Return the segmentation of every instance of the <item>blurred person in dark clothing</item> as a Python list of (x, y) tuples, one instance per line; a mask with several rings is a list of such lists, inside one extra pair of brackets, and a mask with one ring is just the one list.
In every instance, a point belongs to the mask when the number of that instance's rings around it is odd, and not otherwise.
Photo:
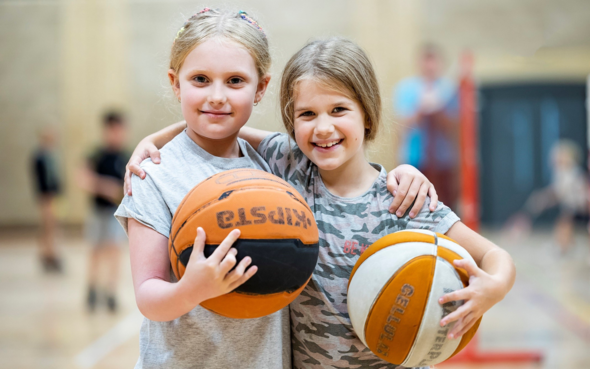
[(54, 131), (51, 127), (47, 127), (40, 132), (39, 139), (39, 146), (35, 152), (32, 159), (32, 169), (38, 205), (40, 210), (41, 218), (41, 228), (39, 237), (40, 251), (40, 259), (44, 271), (60, 273), (63, 267), (61, 260), (57, 254), (55, 237), (56, 239), (57, 218), (55, 212), (55, 202), (56, 198), (60, 193), (60, 178), (57, 163), (55, 156), (56, 136)]
[[(103, 118), (103, 134), (101, 146), (87, 159), (86, 166), (80, 175), (79, 182), (82, 187), (93, 195), (91, 213), (88, 219), (87, 228), (87, 237), (92, 246), (88, 267), (88, 285), (87, 306), (90, 311), (94, 311), (101, 296), (105, 298), (108, 309), (113, 313), (117, 308), (116, 291), (119, 279), (120, 247), (127, 239), (123, 230), (114, 217), (114, 213), (123, 197), (123, 182), (125, 171), (125, 166), (130, 156), (125, 149), (126, 131), (126, 124), (123, 115), (118, 112), (109, 112)], [(104, 283), (100, 286), (100, 272), (106, 272)]]
[(394, 91), (394, 107), (403, 129), (399, 150), (399, 161), (417, 167), (434, 184), (440, 199), (448, 205), (454, 208), (458, 193), (458, 151), (457, 147), (458, 127), (458, 101), (457, 88), (451, 80), (443, 76), (443, 57), (438, 47), (432, 44), (426, 44), (421, 47), (418, 62), (420, 75), (407, 78), (399, 82)]

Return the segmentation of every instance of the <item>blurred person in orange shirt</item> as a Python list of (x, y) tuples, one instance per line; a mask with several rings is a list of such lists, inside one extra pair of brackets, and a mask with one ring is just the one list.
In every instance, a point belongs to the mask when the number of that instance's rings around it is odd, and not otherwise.
[[(105, 298), (108, 309), (112, 312), (117, 311), (116, 291), (119, 279), (120, 247), (127, 239), (125, 233), (114, 217), (114, 213), (123, 197), (123, 182), (125, 171), (125, 166), (130, 156), (125, 149), (126, 133), (126, 123), (122, 114), (118, 112), (109, 112), (103, 118), (103, 133), (101, 146), (94, 151), (87, 159), (86, 166), (82, 169), (78, 179), (80, 186), (92, 194), (92, 210), (87, 223), (87, 238), (92, 246), (88, 267), (88, 283), (87, 306), (90, 312), (94, 311), (100, 298)], [(106, 283), (99, 289), (101, 267), (106, 269)]]

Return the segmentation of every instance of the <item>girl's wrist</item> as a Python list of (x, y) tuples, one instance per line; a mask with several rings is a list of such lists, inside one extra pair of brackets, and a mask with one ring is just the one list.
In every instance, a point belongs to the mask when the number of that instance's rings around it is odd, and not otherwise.
[(492, 294), (498, 297), (497, 302), (501, 301), (506, 295), (510, 290), (511, 288), (510, 282), (500, 276), (496, 275), (490, 275), (490, 276), (494, 282), (493, 285), (492, 290)]
[(178, 297), (181, 304), (189, 311), (193, 309), (205, 300), (199, 293), (195, 293), (195, 289), (190, 286), (188, 279), (180, 279), (175, 285), (175, 293)]

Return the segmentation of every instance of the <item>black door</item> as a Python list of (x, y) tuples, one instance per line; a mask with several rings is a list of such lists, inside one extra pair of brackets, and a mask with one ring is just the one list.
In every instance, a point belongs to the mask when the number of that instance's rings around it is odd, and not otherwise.
[[(480, 155), (481, 159), (480, 178), (480, 187), (482, 214), (482, 223), (491, 226), (500, 226), (513, 214), (521, 209), (530, 194), (533, 190), (547, 186), (551, 179), (551, 170), (549, 164), (549, 155), (552, 147), (559, 138), (566, 138), (576, 142), (583, 154), (583, 164), (586, 169), (587, 135), (587, 121), (585, 104), (586, 96), (586, 84), (561, 84), (529, 84), (484, 86), (480, 88)], [(544, 215), (538, 222), (550, 221), (555, 215), (555, 211)]]

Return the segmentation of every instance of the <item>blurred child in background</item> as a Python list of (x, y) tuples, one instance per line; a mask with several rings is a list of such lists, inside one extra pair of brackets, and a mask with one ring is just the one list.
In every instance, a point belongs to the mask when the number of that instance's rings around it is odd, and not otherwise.
[(523, 211), (515, 215), (508, 223), (511, 230), (516, 235), (530, 232), (533, 220), (547, 210), (556, 207), (560, 210), (554, 230), (554, 236), (562, 254), (566, 253), (573, 244), (574, 225), (577, 220), (587, 220), (588, 214), (588, 183), (585, 172), (581, 166), (581, 151), (575, 143), (569, 140), (561, 139), (552, 147), (549, 165), (552, 171), (552, 179), (550, 185), (531, 194), (525, 204)]
[(91, 215), (88, 220), (87, 229), (87, 236), (92, 248), (89, 259), (88, 272), (88, 285), (87, 306), (90, 311), (95, 311), (99, 296), (99, 276), (102, 268), (105, 273), (104, 283), (100, 287), (101, 297), (105, 298), (109, 310), (114, 313), (117, 309), (116, 292), (119, 276), (120, 250), (121, 245), (126, 239), (126, 235), (114, 217), (114, 213), (123, 196), (123, 180), (125, 172), (125, 165), (130, 157), (124, 148), (126, 137), (126, 124), (123, 115), (117, 112), (108, 112), (103, 119), (103, 130), (102, 143), (88, 159), (85, 167), (80, 175), (79, 182), (82, 187), (93, 195)]
[(41, 216), (41, 228), (39, 237), (40, 253), (40, 259), (44, 271), (60, 273), (63, 267), (61, 260), (57, 255), (55, 238), (57, 225), (55, 210), (54, 205), (56, 197), (60, 194), (60, 181), (57, 163), (55, 156), (56, 136), (54, 131), (51, 127), (46, 127), (39, 133), (39, 146), (35, 152), (32, 162), (33, 176), (37, 196), (37, 200)]

